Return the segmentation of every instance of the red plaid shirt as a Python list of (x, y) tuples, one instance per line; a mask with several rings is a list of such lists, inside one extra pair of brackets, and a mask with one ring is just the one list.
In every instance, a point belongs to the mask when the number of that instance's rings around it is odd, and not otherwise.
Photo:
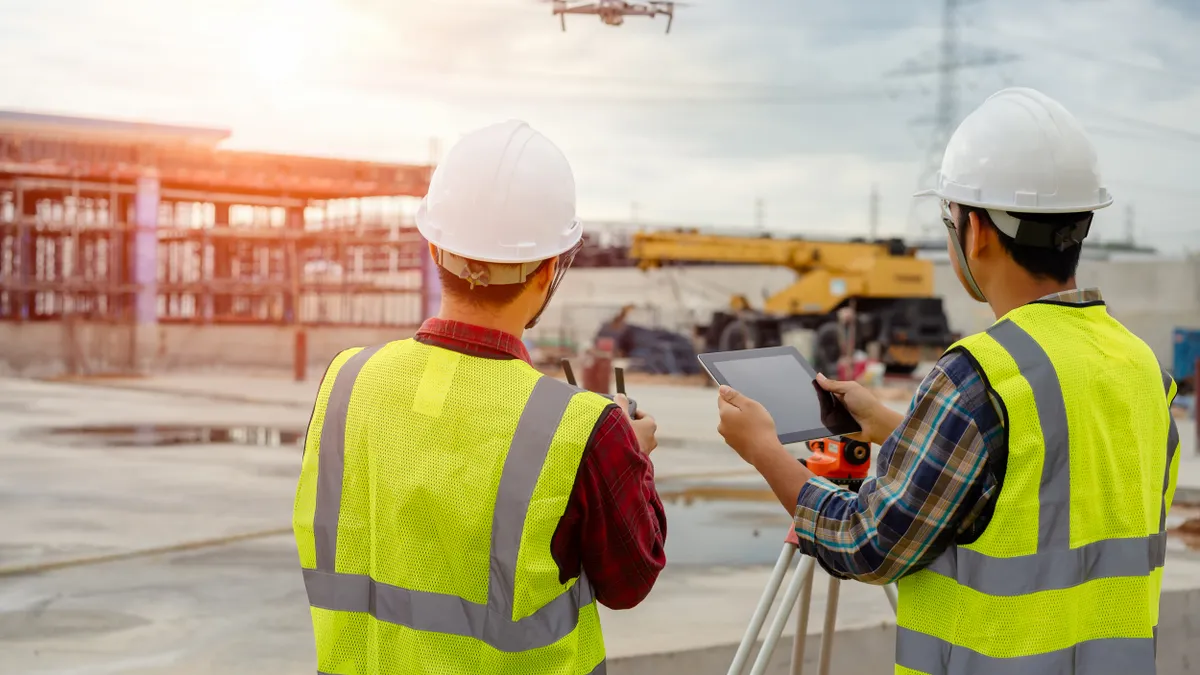
[[(559, 567), (561, 584), (580, 575), (581, 565), (593, 585), (597, 600), (611, 609), (629, 609), (640, 603), (648, 595), (665, 563), (666, 517), (655, 487), (652, 463), (640, 450), (632, 428), (624, 414), (615, 407), (599, 421), (585, 449), (575, 485), (551, 543), (551, 552)], [(491, 358), (517, 358), (530, 363), (529, 353), (522, 342), (511, 334), (459, 322), (432, 318), (425, 321), (415, 336), (417, 341), (470, 355)]]

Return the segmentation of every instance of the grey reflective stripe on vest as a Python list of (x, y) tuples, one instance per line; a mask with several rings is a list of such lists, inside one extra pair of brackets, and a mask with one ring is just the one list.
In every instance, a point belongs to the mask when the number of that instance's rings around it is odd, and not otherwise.
[(515, 622), (511, 620), (511, 610), (507, 612), (492, 606), (474, 603), (453, 595), (411, 590), (378, 582), (368, 576), (325, 572), (305, 568), (304, 579), (310, 605), (328, 610), (369, 613), (378, 620), (419, 630), (475, 638), (503, 652), (521, 652), (553, 644), (570, 633), (577, 625), (579, 608), (592, 601), (590, 585), (584, 576), (567, 592), (557, 597), (532, 615)]
[[(1038, 553), (1008, 558), (991, 557), (974, 550), (951, 546), (928, 567), (929, 571), (956, 579), (960, 584), (989, 595), (1012, 596), (1070, 588), (1098, 578), (1145, 575), (1164, 563), (1166, 547), (1165, 527), (1147, 537), (1102, 540), (1074, 549), (1070, 547), (1069, 533), (1070, 511), (1069, 430), (1062, 392), (1055, 369), (1044, 349), (1026, 332), (1010, 320), (1003, 320), (987, 331), (1011, 356), (1031, 388), (1043, 436), (1045, 456), (1039, 487)], [(1172, 421), (1172, 434), (1177, 437)]]
[[(1046, 453), (1039, 488), (1038, 553), (1010, 558), (991, 557), (974, 550), (951, 546), (928, 567), (928, 571), (955, 579), (958, 584), (991, 596), (1013, 596), (1070, 588), (1104, 577), (1145, 576), (1164, 564), (1166, 555), (1165, 494), (1169, 481), (1170, 464), (1178, 442), (1178, 432), (1172, 419), (1169, 432), (1163, 510), (1159, 531), (1147, 537), (1102, 540), (1072, 550), (1069, 538), (1070, 507), (1069, 430), (1063, 396), (1056, 372), (1046, 352), (1030, 335), (1010, 320), (1001, 321), (987, 331), (1011, 356), (1031, 388), (1040, 423)], [(1080, 673), (1138, 673), (1154, 662), (1154, 638), (1097, 640), (1082, 643), (1057, 652), (1009, 659), (992, 658), (909, 629), (899, 628), (897, 640), (897, 664), (925, 673), (939, 674)], [(1164, 375), (1164, 384), (1169, 393), (1170, 380)]]
[(1004, 320), (995, 325), (986, 332), (1006, 350), (1016, 363), (1022, 376), (1026, 379), (1032, 391), (1044, 441), (1045, 455), (1039, 487), (1038, 551), (1068, 550), (1070, 542), (1070, 493), (1069, 430), (1064, 400), (1056, 371), (1044, 349), (1026, 332), (1010, 320)]
[(382, 346), (376, 346), (362, 349), (347, 360), (338, 371), (328, 399), (321, 431), (321, 438), (318, 461), (317, 491), (313, 524), (316, 563), (317, 569), (332, 572), (335, 568), (338, 524), (343, 484), (344, 463), (345, 427), (353, 387), (358, 375), (365, 364)]
[(1164, 534), (1164, 552), (1165, 550), (1165, 540), (1167, 509), (1166, 496), (1169, 486), (1171, 465), (1176, 451), (1180, 443), (1179, 432), (1174, 418), (1170, 412), (1170, 391), (1173, 381), (1169, 374), (1164, 369), (1162, 375), (1164, 388), (1167, 396), (1169, 425), (1166, 468), (1163, 485), (1163, 501), (1160, 518), (1160, 532)]
[[(594, 669), (586, 675), (606, 675), (606, 661), (601, 661)], [(317, 675), (333, 675), (322, 671), (317, 671)]]
[[(337, 514), (340, 508), (344, 464), (346, 416), (355, 379), (376, 348), (353, 355), (340, 370), (329, 397), (321, 437), (317, 502), (313, 526), (317, 537), (317, 569), (303, 570), (310, 605), (328, 610), (369, 613), (377, 619), (415, 629), (476, 638), (503, 652), (527, 651), (555, 643), (572, 632), (577, 625), (580, 609), (593, 601), (591, 585), (583, 574), (570, 589), (526, 618), (512, 622), (516, 566), (524, 524), (536, 483), (548, 456), (551, 443), (571, 398), (578, 390), (551, 377), (538, 379), (518, 422), (500, 478), (492, 526), (488, 604), (477, 604), (452, 595), (418, 591), (380, 583), (364, 575), (335, 573)], [(327, 559), (322, 557), (322, 533), (328, 533), (325, 542)], [(603, 662), (594, 672), (604, 674)]]
[(1041, 654), (1008, 658), (989, 657), (960, 646), (953, 646), (937, 638), (904, 628), (898, 628), (897, 665), (924, 673), (962, 673), (972, 675), (1056, 674), (1111, 675), (1129, 675), (1152, 671), (1155, 657), (1153, 638), (1114, 638), (1085, 641), (1060, 650)]

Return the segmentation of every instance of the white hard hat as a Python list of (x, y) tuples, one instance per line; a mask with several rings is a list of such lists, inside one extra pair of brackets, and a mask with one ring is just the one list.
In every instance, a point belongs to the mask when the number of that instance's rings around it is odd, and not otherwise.
[[(1094, 146), (1077, 119), (1059, 103), (1038, 91), (1028, 88), (1008, 88), (995, 93), (963, 120), (949, 140), (934, 189), (919, 192), (916, 196), (937, 196), (949, 202), (1003, 212), (1044, 213), (1065, 213), (1086, 212), (1109, 206), (1113, 201), (1099, 174)], [(1016, 218), (998, 225), (1016, 228)]]
[(433, 173), (427, 194), (420, 206), (415, 220), (421, 235), (441, 250), (476, 261), (492, 263), (525, 263), (552, 258), (573, 249), (582, 239), (582, 225), (576, 218), (576, 195), (574, 178), (569, 162), (557, 146), (523, 121), (512, 120), (473, 131), (457, 142)]

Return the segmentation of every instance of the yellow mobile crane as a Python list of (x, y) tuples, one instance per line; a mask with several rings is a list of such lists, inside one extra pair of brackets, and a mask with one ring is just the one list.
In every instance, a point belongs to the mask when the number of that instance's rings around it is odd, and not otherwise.
[[(745, 296), (733, 296), (729, 312), (715, 312), (709, 325), (701, 328), (707, 350), (713, 351), (781, 345), (784, 333), (798, 327), (815, 331), (814, 367), (830, 373), (848, 346), (869, 351), (868, 345), (878, 343), (880, 356), (890, 373), (911, 373), (921, 360), (934, 358), (959, 337), (950, 331), (941, 299), (933, 294), (933, 263), (917, 258), (900, 240), (838, 242), (699, 234), (695, 231), (673, 232), (636, 232), (631, 241), (629, 255), (642, 269), (688, 263), (769, 265), (787, 266), (798, 274), (796, 282), (766, 298), (762, 310), (753, 309)], [(846, 307), (852, 309), (853, 321), (839, 331), (838, 312)]]

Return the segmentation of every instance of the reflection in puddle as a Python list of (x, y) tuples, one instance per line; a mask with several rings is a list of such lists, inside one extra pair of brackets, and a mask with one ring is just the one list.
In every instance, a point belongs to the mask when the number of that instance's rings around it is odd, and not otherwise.
[(1188, 548), (1195, 550), (1200, 550), (1200, 510), (1190, 505), (1174, 505), (1167, 520), (1168, 534), (1180, 541)]
[(178, 445), (227, 444), (277, 447), (288, 446), (301, 447), (304, 436), (304, 431), (286, 430), (271, 427), (241, 426), (146, 425), (145, 425), (122, 425), (118, 426), (91, 426), (49, 429), (35, 433), (69, 444), (105, 447), (160, 447)]
[(668, 480), (660, 483), (659, 490), (667, 515), (666, 557), (669, 565), (721, 566), (727, 565), (773, 564), (778, 557), (791, 519), (767, 487), (708, 484), (682, 484)]
[[(769, 565), (776, 561), (791, 522), (790, 517), (766, 486), (701, 483), (667, 479), (659, 483), (659, 493), (664, 503), (668, 520), (666, 550), (668, 565), (720, 566), (725, 565)], [(1178, 504), (1173, 507), (1167, 524), (1172, 543), (1171, 548), (1200, 550), (1200, 509), (1193, 505)]]

